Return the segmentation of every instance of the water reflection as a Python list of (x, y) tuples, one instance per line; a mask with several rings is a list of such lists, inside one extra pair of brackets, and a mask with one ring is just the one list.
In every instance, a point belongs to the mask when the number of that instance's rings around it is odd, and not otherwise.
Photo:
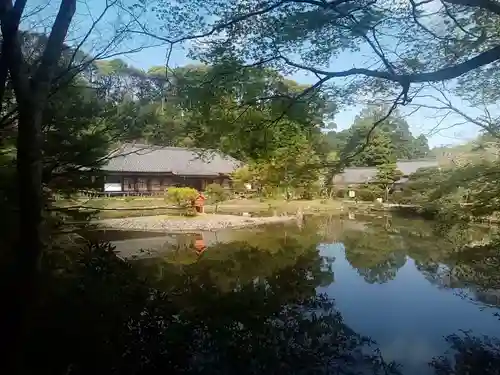
[[(436, 228), (431, 222), (391, 217), (359, 217), (355, 219), (305, 217), (302, 226), (282, 225), (258, 229), (184, 235), (165, 242), (156, 250), (159, 257), (139, 260), (140, 269), (166, 300), (160, 299), (159, 307), (143, 300), (154, 320), (167, 309), (176, 319), (167, 323), (161, 318), (168, 344), (163, 350), (170, 351), (181, 341), (181, 345), (169, 355), (168, 367), (161, 359), (162, 368), (189, 373), (334, 373), (338, 370), (369, 373), (396, 373), (396, 369), (386, 367), (391, 360), (400, 363), (403, 374), (497, 374), (500, 358), (498, 341), (483, 336), (500, 337), (500, 323), (495, 315), (500, 287), (500, 257), (497, 246), (478, 246), (491, 234), (488, 228)], [(151, 341), (145, 346), (154, 353), (157, 349)], [(368, 341), (368, 336), (376, 341), (376, 345)]]
[(241, 241), (218, 245), (207, 249), (194, 262), (190, 261), (192, 249), (170, 253), (161, 259), (147, 258), (133, 264), (126, 264), (104, 248), (95, 246), (77, 254), (67, 269), (67, 274), (49, 273), (43, 286), (51, 285), (44, 294), (42, 306), (36, 310), (37, 320), (31, 332), (28, 370), (56, 374), (156, 374), (160, 373), (207, 374), (397, 374), (396, 368), (376, 351), (371, 341), (347, 326), (330, 296), (319, 292), (319, 288), (334, 284), (333, 256), (317, 251), (318, 235), (312, 232), (290, 231), (283, 237), (265, 231), (255, 238), (249, 233), (241, 233)]

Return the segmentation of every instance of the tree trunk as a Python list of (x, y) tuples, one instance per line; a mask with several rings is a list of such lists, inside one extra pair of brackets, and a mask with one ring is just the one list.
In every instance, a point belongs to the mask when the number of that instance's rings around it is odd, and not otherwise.
[(0, 113), (2, 113), (3, 106), (5, 93), (6, 92), (6, 88), (8, 73), (7, 63), (5, 57), (5, 53), (3, 43), (2, 44), (0, 60)]
[[(17, 164), (20, 218), (19, 223), (19, 238), (18, 245), (15, 251), (14, 258), (9, 270), (7, 289), (10, 298), (5, 323), (9, 324), (8, 330), (12, 333), (6, 335), (6, 345), (4, 354), (8, 355), (7, 362), (10, 373), (22, 372), (22, 347), (27, 327), (25, 323), (29, 320), (28, 315), (30, 310), (30, 306), (34, 299), (38, 282), (40, 258), (43, 246), (41, 229), (42, 215), (40, 140), (40, 125), (41, 113), (39, 109), (20, 106)], [(24, 128), (36, 131), (20, 131)]]
[(8, 282), (4, 283), (6, 299), (6, 318), (1, 321), (7, 327), (2, 333), (2, 345), (0, 351), (6, 357), (2, 364), (10, 374), (22, 373), (22, 354), (24, 334), (28, 328), (30, 307), (35, 300), (37, 283), (40, 269), (39, 265), (43, 249), (42, 228), (42, 213), (43, 205), (42, 188), (41, 131), (43, 111), (50, 91), (54, 72), (59, 60), (66, 35), (76, 8), (76, 0), (62, 0), (60, 7), (39, 66), (33, 78), (29, 79), (18, 36), (19, 21), (26, 1), (16, 1), (14, 8), (5, 1), (0, 4), (2, 12), (1, 25), (5, 55), (19, 111), (17, 149), (17, 172), (19, 215), (19, 241), (14, 253), (12, 265), (9, 269)]

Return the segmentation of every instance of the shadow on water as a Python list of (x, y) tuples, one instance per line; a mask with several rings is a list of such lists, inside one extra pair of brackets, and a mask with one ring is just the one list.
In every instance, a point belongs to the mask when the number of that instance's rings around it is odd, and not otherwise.
[[(35, 311), (34, 322), (27, 341), (27, 370), (57, 374), (147, 374), (164, 372), (192, 374), (357, 374), (497, 374), (500, 367), (499, 342), (494, 337), (500, 337), (500, 323), (495, 315), (499, 304), (500, 256), (495, 246), (476, 246), (492, 233), (480, 228), (436, 230), (430, 222), (390, 217), (359, 217), (355, 220), (324, 217), (306, 218), (300, 226), (282, 225), (244, 230), (143, 237), (139, 234), (107, 233), (114, 244), (132, 243), (136, 249), (156, 238), (160, 242), (153, 255), (128, 262), (117, 258), (109, 247), (92, 245), (79, 252), (50, 251), (44, 261), (43, 302)], [(477, 244), (471, 248), (462, 250), (468, 244)]]

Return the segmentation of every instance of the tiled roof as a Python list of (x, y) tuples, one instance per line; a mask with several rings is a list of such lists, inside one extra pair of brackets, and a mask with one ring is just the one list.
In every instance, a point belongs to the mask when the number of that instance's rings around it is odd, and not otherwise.
[(215, 151), (196, 149), (191, 149), (176, 147), (165, 147), (140, 144), (126, 144), (111, 156), (108, 163), (100, 169), (104, 171), (121, 172), (135, 172), (172, 173), (177, 175), (208, 176), (216, 176), (220, 174), (226, 175), (231, 173), (239, 167), (242, 163), (235, 159)]
[[(367, 183), (374, 179), (377, 173), (377, 167), (350, 167), (352, 168), (347, 168), (341, 173), (334, 178), (334, 181), (338, 183), (349, 184), (360, 184)], [(407, 176), (415, 172), (421, 168), (425, 168), (438, 167), (438, 163), (436, 159), (419, 159), (417, 160), (401, 160), (396, 163), (397, 167), (403, 174), (403, 176)], [(398, 183), (407, 180), (403, 177)]]
[(423, 168), (431, 168), (439, 166), (437, 159), (419, 159), (415, 160), (403, 160), (397, 161), (397, 168), (402, 172), (404, 176), (408, 176), (411, 174), (415, 173), (418, 169)]

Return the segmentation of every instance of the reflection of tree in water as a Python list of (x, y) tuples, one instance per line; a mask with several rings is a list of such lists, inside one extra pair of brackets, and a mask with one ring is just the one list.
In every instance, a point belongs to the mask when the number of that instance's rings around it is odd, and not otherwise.
[[(352, 266), (369, 282), (384, 282), (394, 278), (398, 269), (404, 265), (406, 254), (415, 260), (416, 266), (429, 281), (441, 287), (452, 288), (460, 288), (468, 283), (469, 277), (465, 274), (474, 274), (491, 275), (492, 261), (481, 270), (467, 271), (467, 267), (463, 261), (459, 262), (453, 259), (452, 254), (466, 254), (462, 249), (470, 243), (484, 239), (485, 231), (478, 228), (470, 228), (459, 225), (451, 225), (444, 223), (435, 224), (427, 221), (396, 217), (373, 219), (365, 224), (363, 230), (347, 230), (342, 233), (342, 237), (346, 250), (346, 257)], [(477, 257), (471, 260), (477, 268), (486, 257), (482, 248)], [(468, 248), (467, 254), (472, 254)], [(494, 268), (500, 270), (500, 265)]]
[[(148, 374), (155, 373), (206, 374), (251, 374), (353, 373), (362, 369), (368, 374), (391, 374), (395, 368), (381, 369), (381, 358), (364, 350), (368, 341), (347, 327), (330, 299), (316, 292), (317, 287), (333, 282), (332, 259), (321, 257), (316, 244), (322, 241), (306, 222), (304, 230), (286, 229), (286, 236), (277, 236), (270, 232), (259, 232), (255, 239), (242, 235), (238, 242), (210, 247), (200, 257), (187, 249), (168, 254), (163, 261), (146, 260), (131, 266), (102, 249), (58, 258), (51, 254), (44, 259), (51, 262), (44, 267), (41, 305), (34, 309), (34, 322), (28, 331), (26, 372), (61, 374)], [(473, 285), (484, 295), (499, 279), (491, 268), (499, 258), (494, 254), (475, 249), (463, 254), (439, 247), (442, 242), (417, 221), (413, 226), (394, 220), (370, 223), (363, 232), (351, 229), (342, 233), (348, 260), (368, 282), (388, 282), (404, 264), (406, 253), (416, 260), (417, 268), (431, 280), (446, 286), (444, 269), (454, 269), (457, 282)], [(498, 344), (490, 340), (459, 335), (448, 338), (456, 362), (438, 358), (432, 363), (438, 375), (464, 374), (472, 367), (472, 374), (495, 374), (493, 364), (498, 367)]]
[(406, 261), (406, 256), (402, 253), (390, 253), (392, 254), (387, 254), (386, 258), (381, 262), (375, 265), (368, 268), (357, 268), (359, 274), (363, 277), (365, 281), (372, 284), (376, 283), (380, 284), (385, 283), (394, 279), (399, 269), (403, 267)]
[(443, 255), (465, 244), (464, 238), (471, 239), (470, 233), (465, 235), (459, 231), (448, 232), (448, 234), (436, 233), (435, 229), (428, 221), (386, 216), (387, 217), (372, 220), (366, 223), (362, 231), (344, 231), (342, 239), (346, 248), (346, 257), (350, 263), (367, 282), (376, 283), (382, 283), (394, 279), (398, 271), (405, 263), (407, 254), (415, 260), (418, 268), (432, 281), (435, 277), (434, 272), (443, 271), (439, 267), (439, 261)]
[[(500, 248), (495, 241), (487, 245), (479, 246), (469, 246), (458, 241), (448, 241), (458, 246), (448, 247), (434, 254), (435, 261), (417, 262), (417, 267), (427, 279), (434, 284), (444, 288), (462, 288), (461, 297), (473, 300), (481, 308), (486, 306), (499, 307), (500, 287)], [(484, 336), (475, 336), (473, 332), (461, 332), (445, 337), (451, 348), (442, 356), (434, 359), (431, 364), (437, 375), (495, 375), (500, 374), (500, 339)], [(463, 234), (455, 236), (452, 231), (441, 235), (454, 238), (464, 238)], [(472, 237), (470, 233), (467, 238), (469, 244)]]
[(277, 249), (258, 248), (239, 242), (209, 249), (195, 263), (171, 265), (168, 261), (153, 265), (149, 259), (140, 265), (127, 264), (101, 248), (72, 255), (69, 264), (67, 257), (54, 258), (46, 268), (43, 286), (43, 303), (35, 309), (34, 322), (26, 339), (27, 351), (26, 372), (60, 374), (151, 374), (168, 373), (191, 374), (294, 374), (353, 373), (364, 370), (369, 374), (391, 374), (396, 372), (392, 366), (382, 368), (381, 356), (367, 354), (365, 347), (369, 342), (346, 326), (330, 299), (316, 292), (317, 287), (332, 280), (332, 272), (314, 245), (307, 246), (290, 238)]
[(461, 288), (465, 287), (464, 283), (460, 280), (452, 269), (448, 265), (437, 263), (431, 260), (429, 261), (415, 261), (415, 266), (425, 278), (427, 280), (432, 284), (440, 288), (444, 289), (448, 289)]
[[(394, 278), (398, 269), (403, 265), (405, 253), (414, 259), (416, 267), (429, 282), (439, 287), (468, 291), (461, 296), (472, 299), (481, 307), (488, 306), (500, 307), (500, 244), (494, 243), (487, 246), (467, 246), (472, 243), (479, 243), (485, 238), (485, 231), (480, 228), (472, 228), (444, 223), (435, 226), (431, 223), (423, 221), (394, 218), (389, 223), (385, 220), (375, 220), (366, 225), (366, 231), (352, 231), (345, 233), (343, 239), (346, 249), (346, 257), (350, 263), (367, 282), (385, 282)], [(500, 375), (500, 340), (486, 336), (476, 337), (473, 332), (461, 332), (445, 337), (451, 348), (443, 355), (432, 360), (431, 365), (437, 375)]]
[(352, 267), (369, 283), (385, 283), (395, 278), (398, 270), (403, 267), (406, 261), (406, 257), (402, 250), (400, 237), (389, 232), (379, 227), (378, 230), (368, 230), (364, 232), (354, 231), (346, 231), (343, 235), (342, 240), (345, 246), (346, 258)]
[(482, 246), (466, 247), (458, 252), (451, 253), (445, 261), (448, 264), (452, 264), (456, 270), (455, 272), (459, 278), (469, 285), (473, 285), (478, 289), (486, 290), (487, 289), (500, 289), (500, 243), (496, 242)]
[(464, 288), (470, 290), (477, 299), (487, 301), (489, 305), (496, 304), (491, 301), (498, 301), (498, 292), (500, 289), (500, 249), (495, 242), (488, 245), (478, 246), (465, 246), (458, 250), (442, 251), (436, 254), (434, 260), (420, 260), (416, 261), (417, 269), (432, 283), (444, 288)]

